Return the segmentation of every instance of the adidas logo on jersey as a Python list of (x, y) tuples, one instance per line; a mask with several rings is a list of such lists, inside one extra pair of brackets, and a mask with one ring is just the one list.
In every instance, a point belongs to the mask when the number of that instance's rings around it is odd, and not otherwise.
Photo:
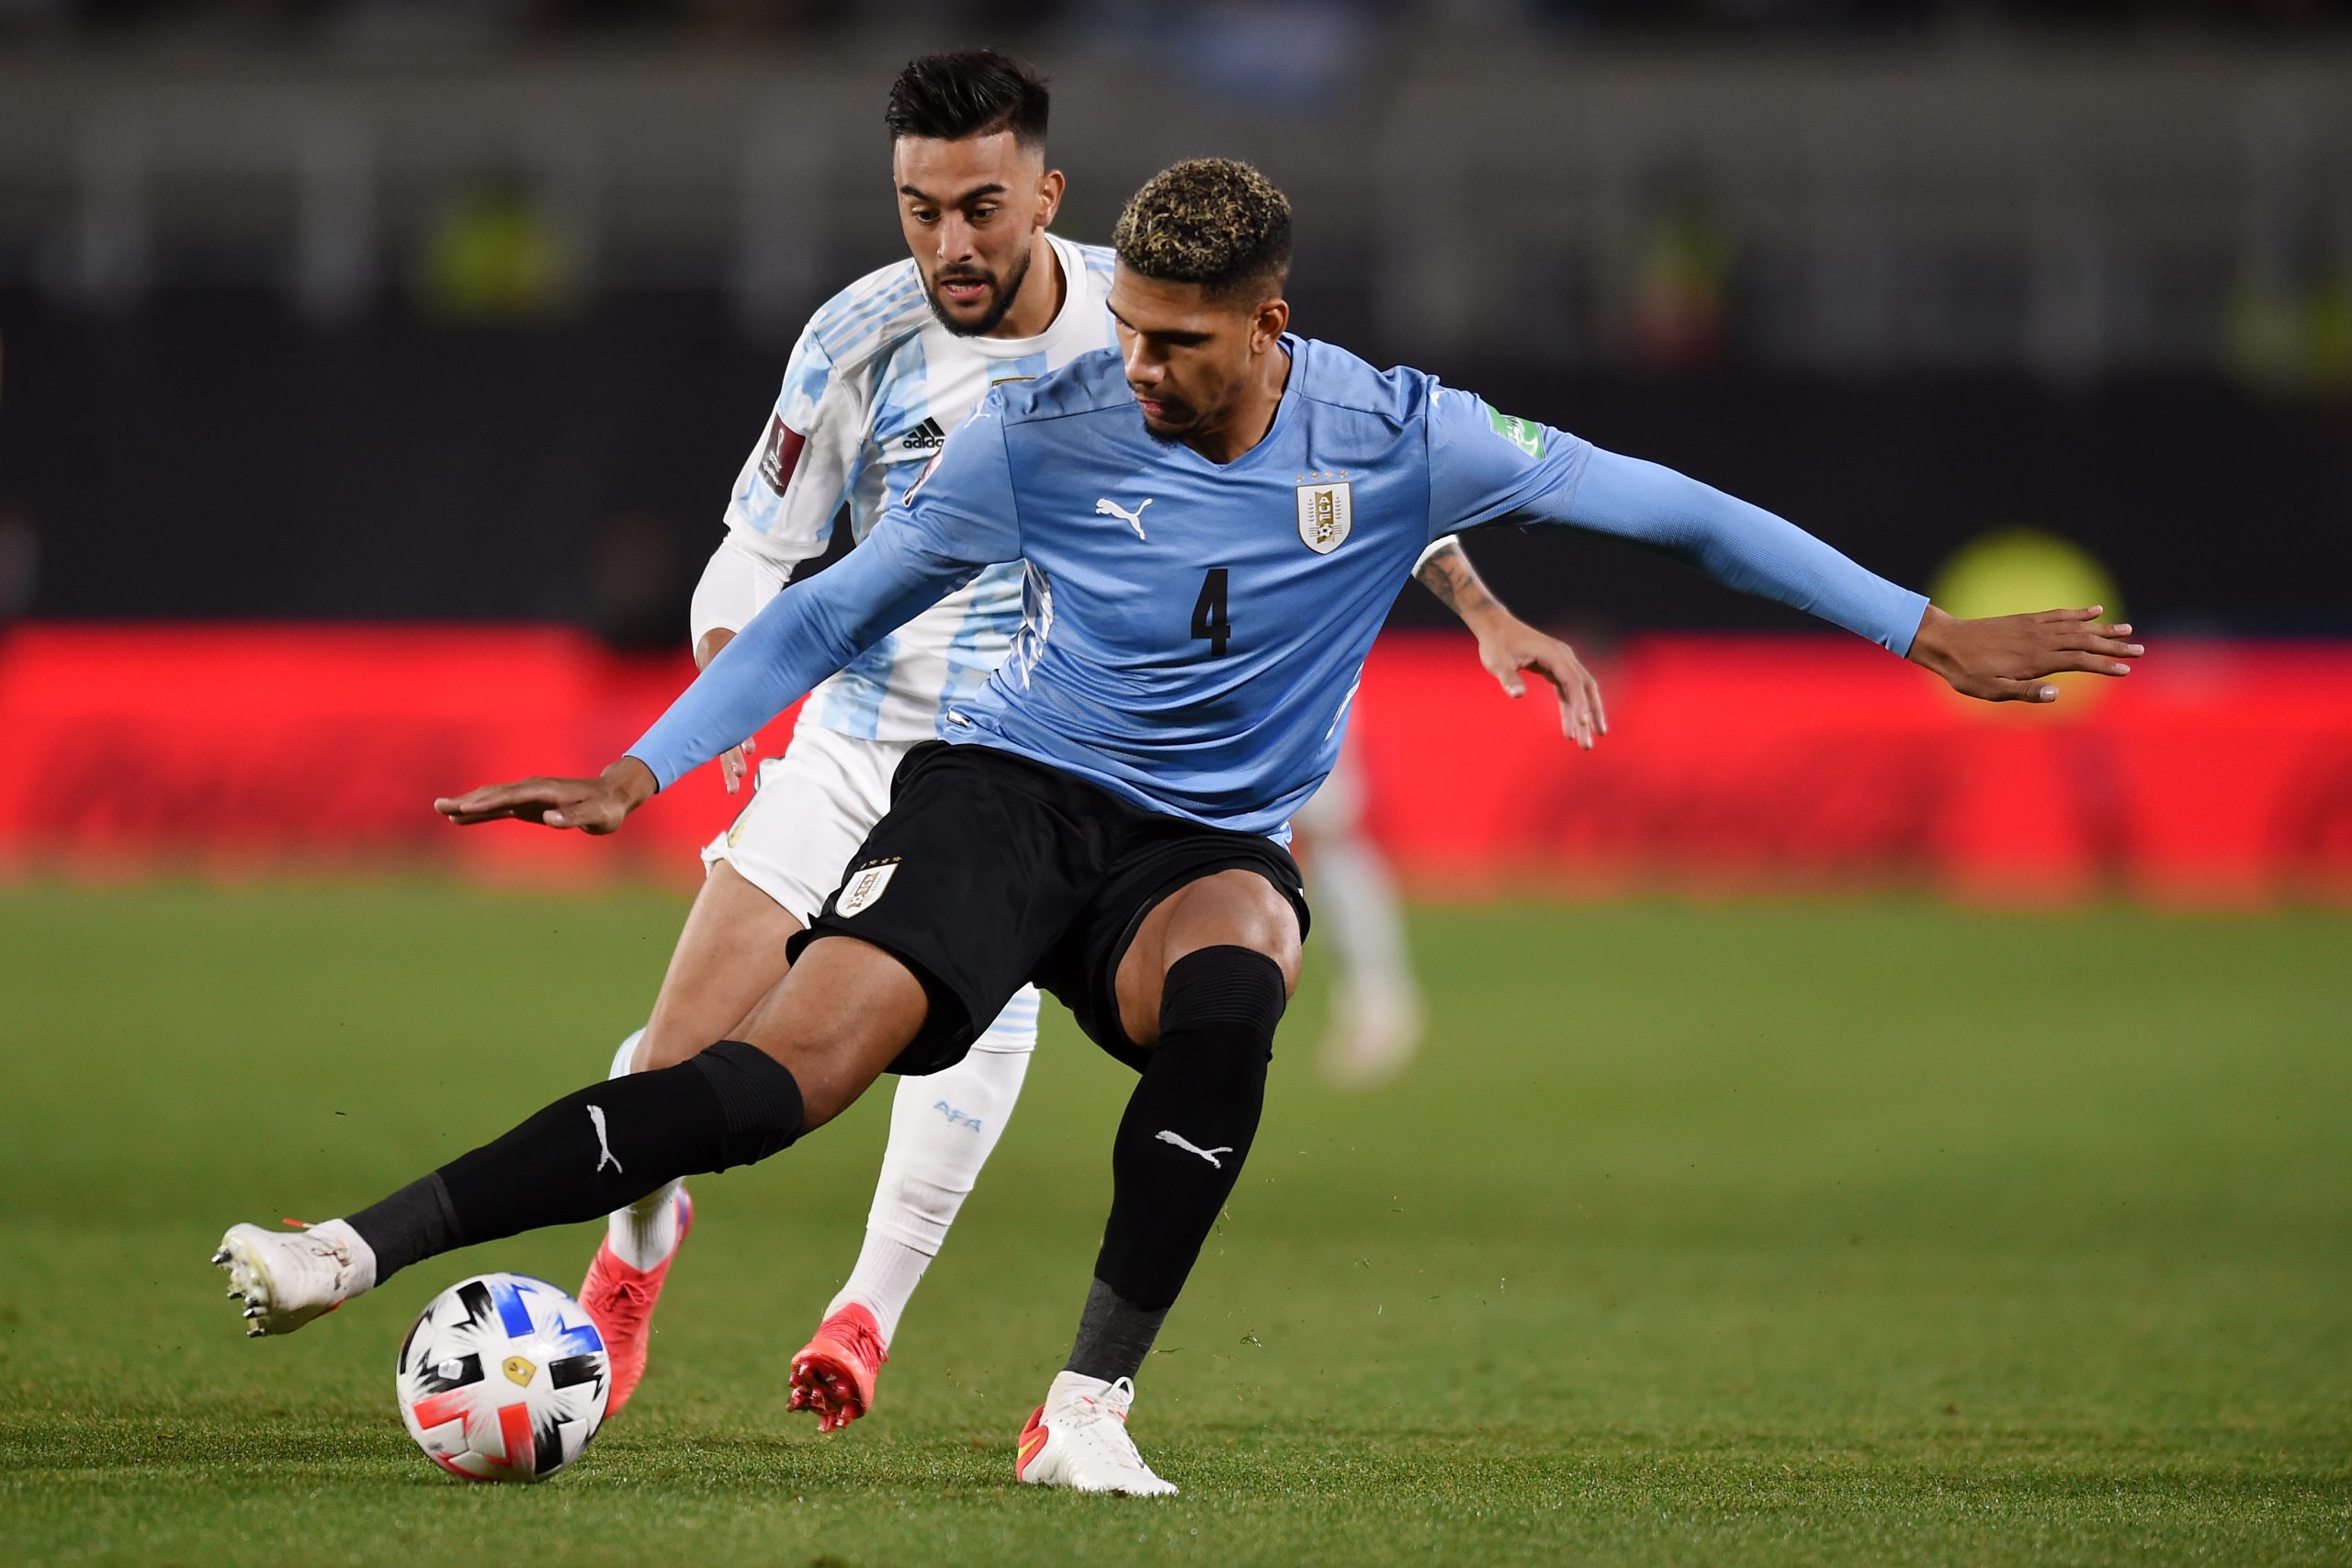
[(938, 422), (933, 418), (926, 418), (922, 424), (908, 432), (902, 439), (902, 448), (909, 450), (930, 450), (938, 448), (944, 445), (945, 434)]

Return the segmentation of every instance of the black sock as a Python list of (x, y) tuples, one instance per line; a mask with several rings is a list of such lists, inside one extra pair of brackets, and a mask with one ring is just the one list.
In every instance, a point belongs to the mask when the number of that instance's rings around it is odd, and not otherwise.
[(1067, 1370), (1108, 1382), (1136, 1376), (1167, 1315), (1167, 1309), (1148, 1310), (1125, 1300), (1113, 1288), (1098, 1278), (1091, 1282)]
[(447, 1250), (548, 1225), (594, 1219), (643, 1197), (673, 1179), (759, 1161), (788, 1145), (803, 1129), (803, 1109), (798, 1086), (790, 1072), (757, 1048), (737, 1042), (722, 1042), (670, 1068), (604, 1080), (558, 1100), (502, 1136), (346, 1218), (375, 1253), (377, 1284), (409, 1264)]
[(1097, 1289), (1109, 1292), (1102, 1333), (1082, 1333), (1069, 1369), (1109, 1379), (1135, 1374), (1241, 1172), (1260, 1118), (1273, 1032), (1286, 1004), (1282, 969), (1269, 957), (1245, 947), (1221, 946), (1193, 953), (1171, 965), (1165, 978), (1159, 1037), (1116, 1133), (1114, 1149), (1114, 1197), (1095, 1272)]
[(450, 1198), (439, 1170), (402, 1187), (377, 1202), (345, 1218), (376, 1257), (374, 1281), (379, 1285), (403, 1266), (463, 1246)]

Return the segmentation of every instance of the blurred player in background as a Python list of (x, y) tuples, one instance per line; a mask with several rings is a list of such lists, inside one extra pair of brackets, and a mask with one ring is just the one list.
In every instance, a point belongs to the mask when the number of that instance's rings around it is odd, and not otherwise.
[(1426, 1019), (1421, 991), (1414, 974), (1404, 915), (1385, 859), (1364, 829), (1365, 786), (1359, 744), (1351, 738), (1324, 784), (1294, 817), (1295, 846), (1314, 881), (1322, 936), (1333, 961), (1327, 1027), (1317, 1055), (1325, 1081), (1341, 1089), (1368, 1089), (1388, 1082), (1403, 1071), (1418, 1050)]
[[(1325, 942), (1334, 961), (1329, 1019), (1317, 1058), (1326, 1082), (1341, 1089), (1369, 1089), (1391, 1081), (1408, 1066), (1419, 1047), (1426, 1018), (1421, 992), (1414, 973), (1403, 910), (1384, 855), (1366, 829), (1367, 781), (1354, 728), (1329, 777), (1292, 820), (1297, 842), (1313, 878)], [(1416, 567), (1417, 579), (1468, 625), (1505, 613), (1459, 549), (1435, 546)], [(1524, 694), (1521, 671), (1491, 659), (1487, 665), (1510, 696)], [(1588, 679), (1594, 728), (1605, 734), (1606, 720), (1598, 686)], [(1563, 701), (1563, 729), (1574, 737), (1578, 720)], [(1482, 639), (1482, 657), (1507, 645)]]
[[(922, 56), (894, 81), (887, 112), (899, 216), (911, 257), (860, 279), (820, 309), (797, 343), (771, 419), (739, 476), (720, 544), (694, 594), (690, 626), (697, 665), (707, 665), (807, 561), (822, 554), (844, 504), (858, 540), (909, 491), (991, 387), (1031, 379), (1115, 340), (1105, 307), (1113, 254), (1051, 236), (1064, 178), (1046, 164), (1048, 92), (1027, 68), (991, 51)], [(1023, 568), (996, 565), (863, 653), (811, 693), (784, 756), (761, 764), (755, 795), (703, 856), (708, 870), (646, 1024), (613, 1057), (614, 1075), (667, 1067), (729, 1033), (786, 972), (786, 943), (824, 903), (859, 844), (889, 805), (893, 773), (914, 744), (939, 737), (944, 705), (977, 694), (1005, 655), (1023, 615)], [(792, 1408), (815, 1410), (828, 1431), (864, 1415), (902, 1312), (1004, 1128), (1036, 1041), (1039, 993), (1024, 986), (953, 1067), (901, 1080), (866, 1235), (855, 1266), (792, 1367)], [(614, 1411), (630, 1398), (646, 1365), (651, 1314), (693, 1212), (685, 1189), (674, 1183), (615, 1213), (581, 1292), (612, 1350)], [(1484, 661), (1508, 678), (1540, 657), (1573, 657), (1483, 595), (1468, 615)], [(1432, 549), (1430, 571), (1475, 582), (1467, 559), (1451, 541)], [(1139, 506), (1133, 516), (1104, 512), (1101, 526), (1140, 535), (1159, 522)], [(747, 767), (740, 746), (721, 761), (732, 793)]]

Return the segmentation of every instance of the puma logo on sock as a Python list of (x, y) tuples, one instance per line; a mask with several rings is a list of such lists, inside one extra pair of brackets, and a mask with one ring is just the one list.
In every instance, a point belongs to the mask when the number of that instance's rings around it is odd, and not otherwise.
[(605, 1116), (601, 1107), (592, 1104), (586, 1107), (600, 1146), (600, 1158), (592, 1174), (600, 1173), (608, 1161), (616, 1172), (625, 1173), (623, 1166), (612, 1153), (609, 1146)]
[(1210, 1149), (1202, 1148), (1172, 1131), (1163, 1130), (1155, 1134), (1156, 1140), (1170, 1144), (1203, 1159), (1215, 1168), (1221, 1169), (1222, 1164), (1216, 1156), (1233, 1153), (1232, 1146), (1227, 1145)]

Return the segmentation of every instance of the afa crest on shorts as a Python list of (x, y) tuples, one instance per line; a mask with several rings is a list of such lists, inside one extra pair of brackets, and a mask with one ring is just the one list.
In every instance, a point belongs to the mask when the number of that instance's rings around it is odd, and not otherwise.
[(1307, 547), (1318, 554), (1329, 555), (1346, 540), (1351, 529), (1351, 482), (1343, 479), (1331, 479), (1318, 476), (1311, 482), (1298, 484), (1296, 491), (1299, 536)]
[(834, 911), (842, 918), (852, 917), (878, 901), (887, 888), (899, 864), (898, 859), (862, 867), (852, 873), (837, 896)]

